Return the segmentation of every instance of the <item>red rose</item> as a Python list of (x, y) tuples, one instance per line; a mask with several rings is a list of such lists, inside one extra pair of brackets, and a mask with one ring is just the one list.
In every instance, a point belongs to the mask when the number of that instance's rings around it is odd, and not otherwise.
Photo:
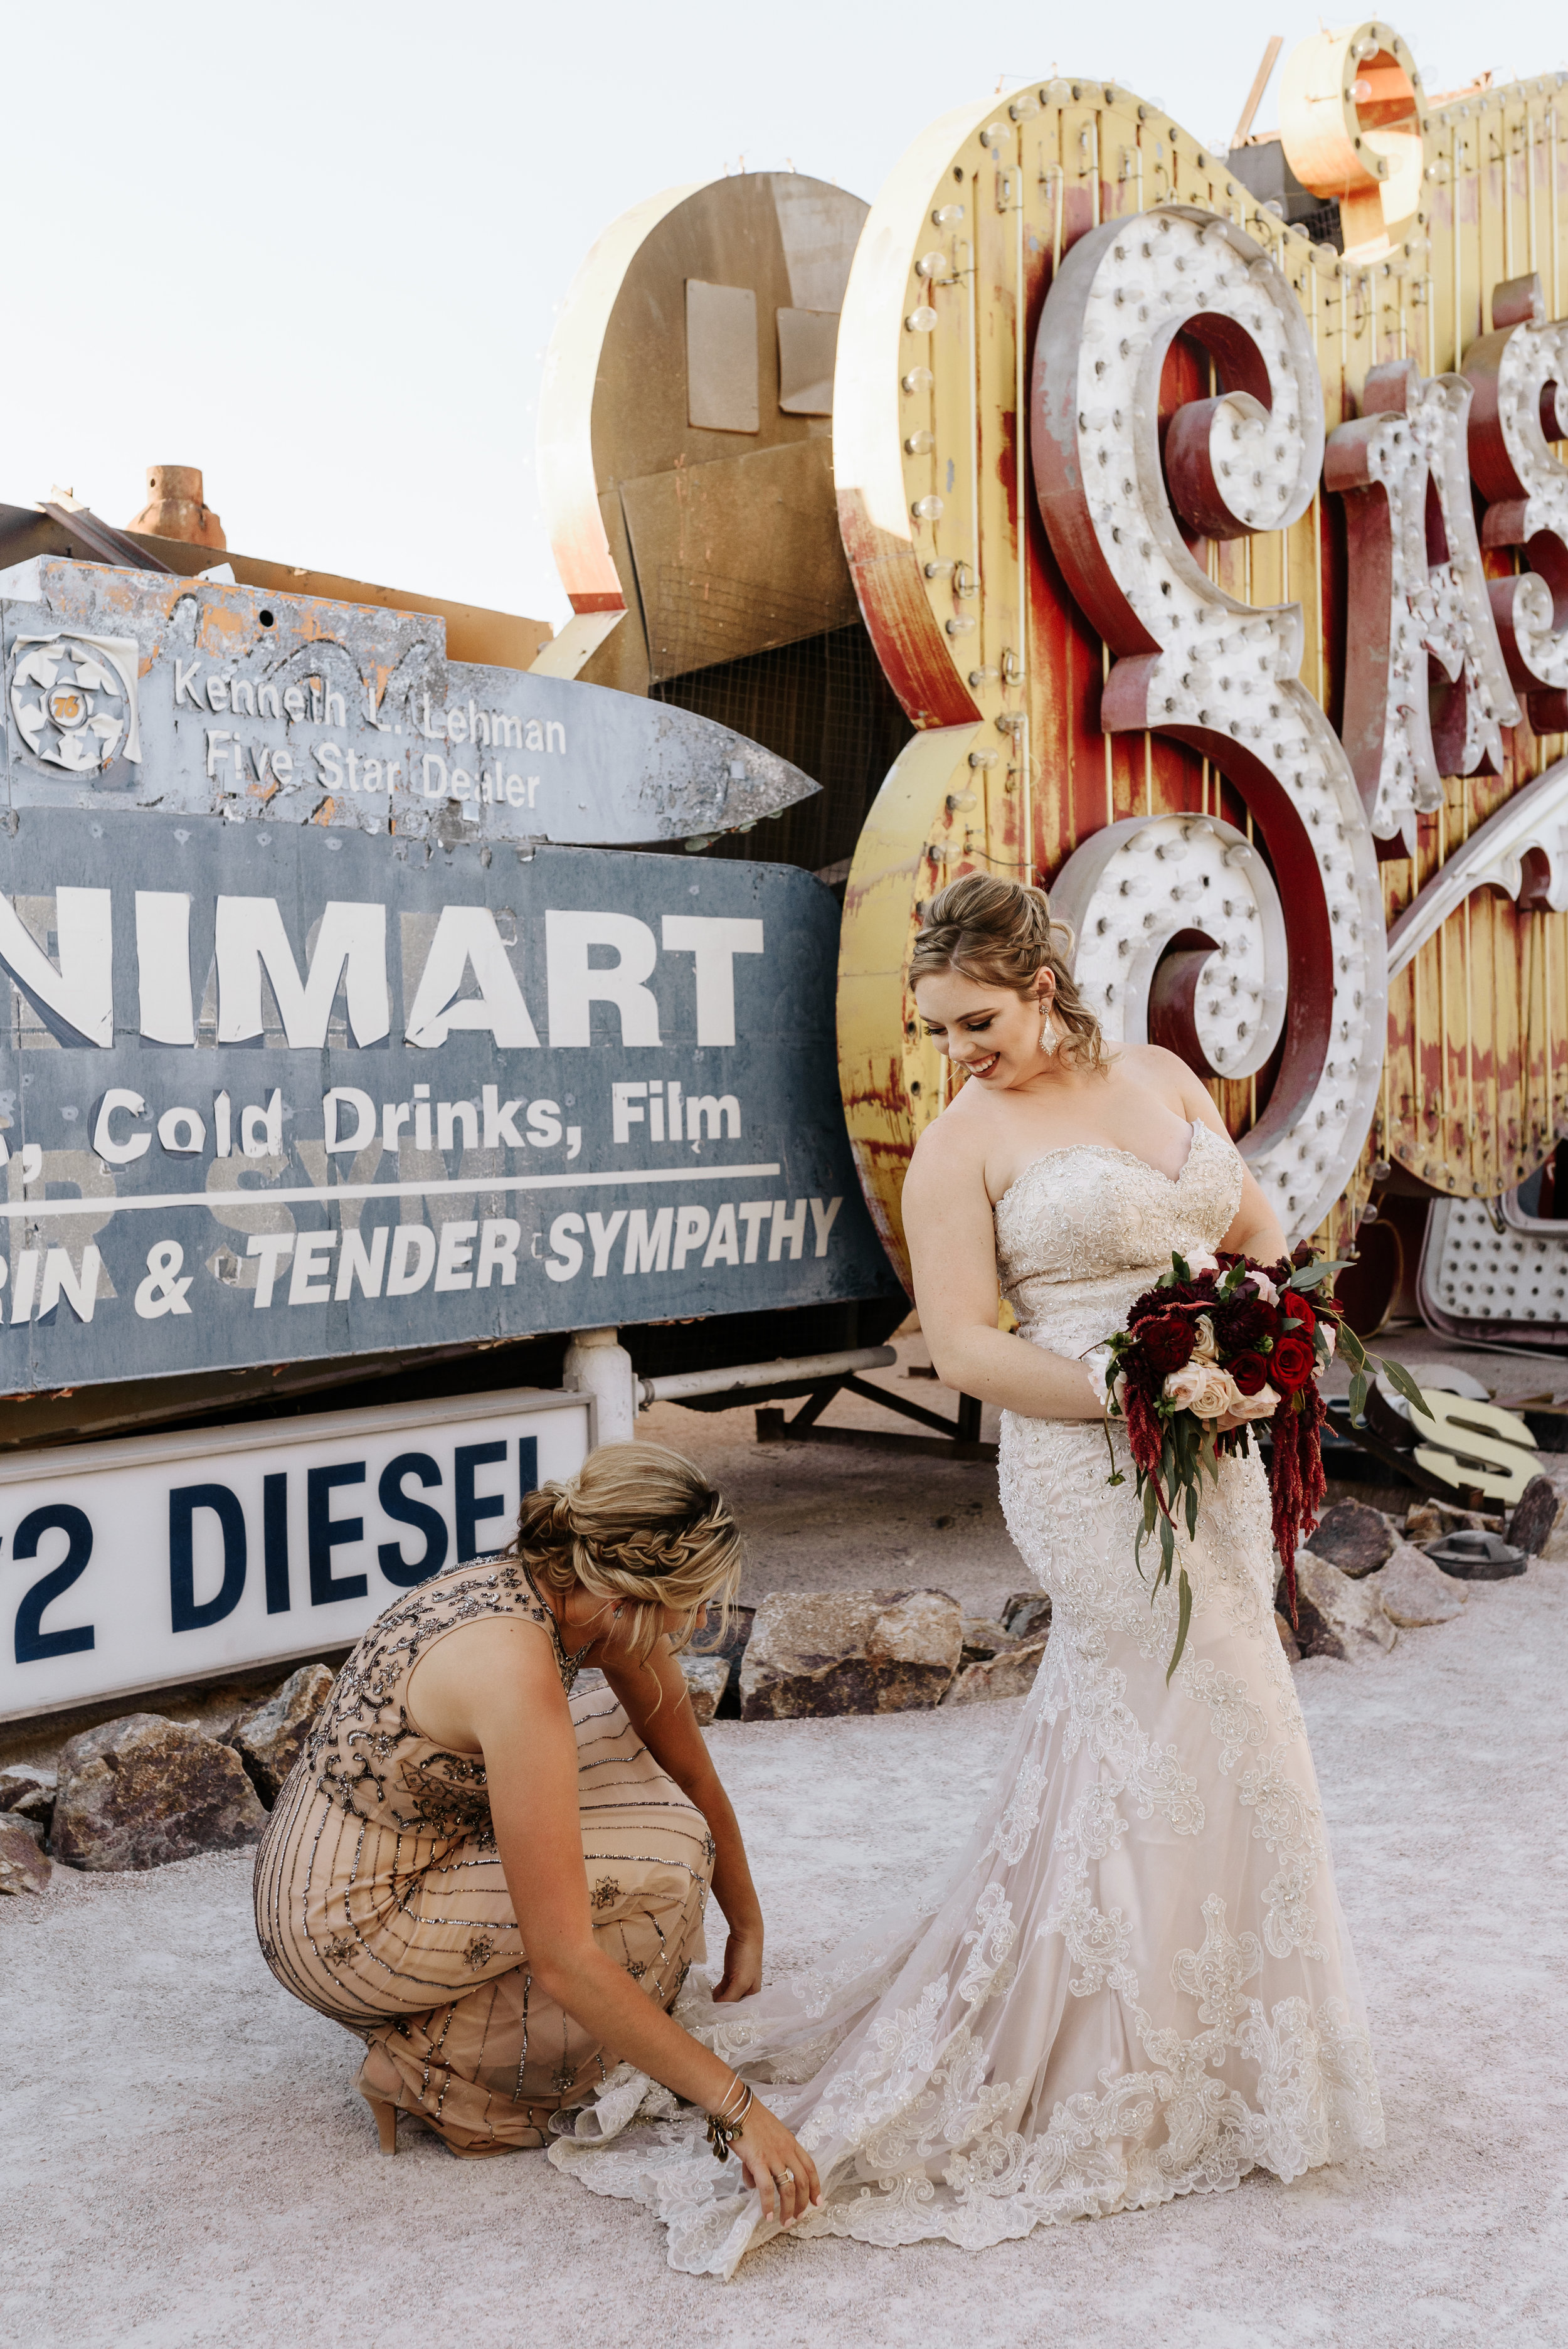
[(1184, 1363), (1191, 1358), (1193, 1333), (1191, 1322), (1184, 1317), (1173, 1313), (1150, 1318), (1139, 1326), (1136, 1334), (1150, 1365), (1161, 1379)]
[(1316, 1327), (1316, 1319), (1313, 1308), (1299, 1292), (1290, 1291), (1281, 1298), (1281, 1309), (1288, 1320), (1295, 1321), (1308, 1334)]
[(1234, 1356), (1225, 1366), (1241, 1392), (1249, 1397), (1257, 1394), (1270, 1380), (1269, 1363), (1256, 1351), (1243, 1351)]
[(1286, 1394), (1294, 1393), (1308, 1385), (1315, 1371), (1315, 1352), (1310, 1338), (1287, 1330), (1275, 1344), (1269, 1361), (1268, 1375), (1271, 1383)]

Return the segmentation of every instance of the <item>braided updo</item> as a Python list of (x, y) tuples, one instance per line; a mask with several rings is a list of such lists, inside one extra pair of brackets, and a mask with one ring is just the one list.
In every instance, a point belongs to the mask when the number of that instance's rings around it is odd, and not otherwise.
[(717, 1599), (727, 1619), (741, 1569), (739, 1534), (727, 1505), (694, 1464), (662, 1445), (634, 1442), (602, 1446), (591, 1454), (574, 1477), (546, 1483), (523, 1497), (515, 1550), (541, 1588), (565, 1596), (576, 1586), (630, 1614), (626, 1648), (638, 1660), (645, 1660), (663, 1630), (659, 1609), (689, 1614), (693, 1624), (671, 1644), (684, 1647), (702, 1607)]
[(982, 984), (1008, 988), (1026, 999), (1034, 994), (1038, 972), (1049, 969), (1054, 980), (1053, 1015), (1063, 1031), (1060, 1049), (1063, 1063), (1090, 1071), (1103, 1070), (1109, 1059), (1099, 1022), (1079, 994), (1067, 960), (1074, 943), (1071, 926), (1052, 917), (1046, 892), (1000, 876), (975, 871), (949, 884), (925, 907), (912, 957), (910, 984), (951, 969)]

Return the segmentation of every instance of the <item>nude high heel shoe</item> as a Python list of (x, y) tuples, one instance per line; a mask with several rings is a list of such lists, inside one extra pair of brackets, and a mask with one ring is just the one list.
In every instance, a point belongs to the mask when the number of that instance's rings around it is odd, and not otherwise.
[(379, 2151), (383, 2156), (394, 2157), (397, 2151), (397, 2128), (398, 2107), (388, 2100), (379, 2097), (361, 2089), (377, 2126), (379, 2139)]

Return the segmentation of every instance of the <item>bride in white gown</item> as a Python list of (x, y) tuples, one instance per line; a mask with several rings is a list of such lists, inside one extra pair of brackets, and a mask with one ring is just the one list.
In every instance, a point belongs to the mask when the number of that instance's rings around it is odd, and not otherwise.
[[(919, 1143), (903, 1196), (922, 1326), (948, 1385), (1003, 1405), (999, 1484), (1010, 1535), (1054, 1603), (1047, 1653), (992, 1798), (947, 1879), (804, 1971), (734, 2006), (688, 1992), (677, 2019), (758, 2084), (818, 2167), (823, 2197), (790, 2230), (892, 2245), (936, 2237), (975, 2250), (1048, 2224), (1230, 2188), (1256, 2166), (1284, 2180), (1383, 2142), (1380, 2098), (1302, 1716), (1275, 1627), (1268, 1489), (1257, 1457), (1228, 1460), (1205, 1493), (1195, 1541), (1178, 1545), (1194, 1596), (1182, 1661), (1166, 1685), (1176, 1626), (1171, 1585), (1153, 1602), (1135, 1564), (1133, 1479), (1109, 1485), (1101, 1368), (1086, 1361), (1179, 1249), (1190, 1258), (1222, 1247), (1274, 1260), (1284, 1239), (1200, 1083), (1176, 1057), (1150, 1047), (1107, 1050), (1072, 984), (1040, 892), (971, 874), (933, 901), (914, 957), (913, 986), (923, 1021), (969, 1081)], [(733, 2163), (715, 2165), (696, 2123), (625, 2066), (586, 2108), (561, 2116), (551, 2159), (596, 2190), (645, 2202), (667, 2225), (672, 2266), (729, 2276), (746, 2251), (779, 2230)], [(1017, 1335), (998, 1329), (998, 1282), (1017, 1317)]]

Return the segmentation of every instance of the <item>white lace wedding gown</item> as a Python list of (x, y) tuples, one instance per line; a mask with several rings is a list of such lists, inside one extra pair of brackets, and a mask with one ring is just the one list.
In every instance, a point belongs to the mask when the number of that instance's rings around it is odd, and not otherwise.
[[(1276, 1631), (1267, 1486), (1258, 1460), (1226, 1462), (1184, 1556), (1195, 1601), (1185, 1654), (1168, 1689), (1175, 1603), (1169, 1588), (1154, 1606), (1133, 1562), (1133, 1479), (1110, 1488), (1104, 1428), (1004, 1416), (1000, 1488), (1012, 1538), (1054, 1602), (1050, 1644), (995, 1795), (947, 1880), (811, 1967), (736, 2007), (688, 1993), (677, 2017), (758, 2084), (819, 2165), (826, 2199), (792, 2230), (890, 2245), (938, 2237), (975, 2250), (1051, 2223), (1230, 2188), (1255, 2166), (1284, 2180), (1383, 2142), (1379, 2095), (1301, 1713)], [(1188, 1162), (1174, 1182), (1127, 1153), (1082, 1145), (1047, 1154), (1029, 1166), (995, 1209), (998, 1267), (1026, 1338), (1073, 1358), (1107, 1338), (1171, 1256), (1215, 1247), (1235, 1214), (1241, 1163), (1230, 1144), (1195, 1123)], [(673, 2267), (729, 2277), (746, 2251), (776, 2232), (733, 2161), (716, 2164), (696, 2118), (624, 2066), (585, 2108), (558, 2116), (550, 2159), (597, 2191), (643, 2201), (667, 2225)]]

